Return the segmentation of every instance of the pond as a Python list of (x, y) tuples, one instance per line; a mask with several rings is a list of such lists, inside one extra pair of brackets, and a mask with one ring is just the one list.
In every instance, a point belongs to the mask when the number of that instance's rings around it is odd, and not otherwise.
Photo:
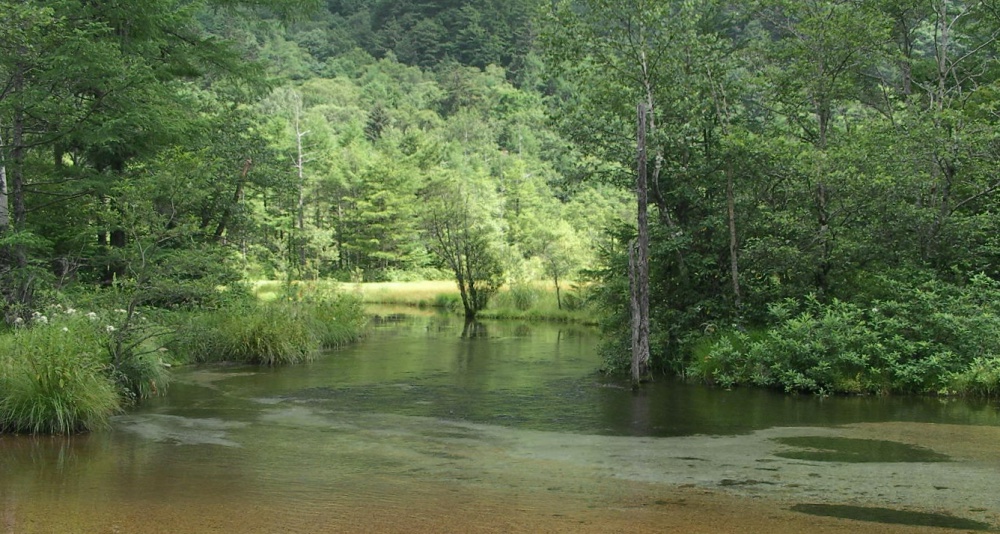
[(408, 316), (389, 314), (376, 319), (370, 338), (357, 345), (330, 352), (308, 365), (270, 369), (226, 365), (179, 369), (169, 394), (117, 418), (111, 431), (64, 438), (0, 437), (0, 532), (530, 532), (797, 531), (808, 530), (893, 532), (996, 529), (1000, 524), (1000, 499), (994, 483), (1000, 478), (1000, 410), (996, 404), (932, 398), (825, 398), (746, 390), (727, 391), (660, 379), (637, 392), (598, 373), (597, 333), (583, 326), (491, 322), (467, 328), (460, 319), (436, 315)]

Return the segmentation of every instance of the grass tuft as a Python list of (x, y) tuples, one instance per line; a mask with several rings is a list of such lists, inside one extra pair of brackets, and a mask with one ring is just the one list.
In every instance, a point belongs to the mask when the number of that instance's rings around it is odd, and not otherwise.
[(294, 295), (289, 296), (282, 292), (274, 295), (268, 302), (248, 304), (190, 315), (177, 329), (168, 345), (172, 352), (193, 362), (234, 362), (264, 365), (276, 365), (300, 363), (311, 360), (319, 349), (338, 347), (358, 339), (363, 331), (365, 322), (360, 300), (349, 295), (326, 295), (311, 288), (296, 286)]
[(118, 388), (107, 372), (108, 367), (103, 361), (103, 348), (94, 337), (82, 335), (61, 327), (42, 326), (20, 329), (12, 334), (0, 337), (0, 431), (36, 434), (67, 434), (107, 427), (110, 417), (122, 408)]

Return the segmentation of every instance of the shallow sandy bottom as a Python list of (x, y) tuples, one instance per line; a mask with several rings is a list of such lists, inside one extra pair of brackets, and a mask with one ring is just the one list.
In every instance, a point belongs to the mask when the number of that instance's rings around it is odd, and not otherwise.
[(424, 487), (405, 504), (375, 500), (362, 502), (338, 502), (321, 509), (239, 502), (146, 503), (140, 506), (133, 503), (110, 509), (68, 509), (58, 503), (18, 503), (4, 518), (4, 533), (59, 532), (102, 533), (199, 533), (222, 532), (246, 533), (309, 532), (498, 532), (679, 532), (702, 533), (728, 532), (819, 533), (864, 532), (942, 532), (946, 529), (881, 524), (807, 515), (791, 511), (782, 502), (687, 488), (654, 488), (641, 484), (623, 484), (602, 503), (590, 503), (539, 492), (512, 495), (490, 491), (467, 492), (463, 490)]
[[(433, 429), (440, 437), (430, 446), (414, 450), (412, 433), (425, 426), (406, 418), (413, 427), (409, 432), (401, 421), (392, 421), (393, 435), (385, 433), (363, 445), (382, 455), (416, 467), (409, 476), (390, 473), (357, 476), (357, 492), (346, 486), (326, 492), (310, 487), (283, 487), (279, 493), (243, 493), (229, 489), (161, 499), (157, 487), (142, 488), (127, 497), (72, 492), (35, 493), (28, 498), (0, 488), (0, 533), (22, 533), (393, 532), (812, 532), (946, 532), (950, 529), (870, 522), (813, 515), (792, 510), (797, 505), (849, 505), (946, 514), (991, 525), (995, 530), (1000, 523), (1000, 428), (901, 423), (852, 425), (834, 428), (774, 428), (743, 436), (660, 438), (631, 438), (523, 431), (480, 425), (453, 424)], [(883, 440), (918, 446), (950, 457), (944, 462), (837, 462), (790, 459), (778, 455), (793, 449), (777, 440), (798, 436)]]

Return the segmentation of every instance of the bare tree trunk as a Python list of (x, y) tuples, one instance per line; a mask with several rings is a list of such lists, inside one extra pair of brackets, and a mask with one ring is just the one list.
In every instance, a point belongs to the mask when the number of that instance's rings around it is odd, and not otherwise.
[(742, 298), (739, 280), (738, 249), (738, 241), (736, 223), (735, 202), (734, 179), (732, 165), (731, 161), (727, 161), (726, 166), (727, 190), (727, 202), (728, 220), (730, 243), (729, 242), (731, 280), (734, 293), (734, 300), (738, 314), (742, 303)]
[[(25, 145), (24, 140), (24, 116), (23, 109), (18, 105), (14, 113), (12, 127), (11, 149), (10, 192), (13, 203), (13, 219), (11, 227), (16, 231), (23, 230), (26, 224), (26, 214), (24, 174)], [(15, 245), (13, 252), (15, 264), (18, 268), (24, 268), (28, 265), (27, 254), (23, 245)], [(12, 90), (16, 93), (22, 92), (24, 81), (22, 65), (16, 65), (12, 83)]]
[(562, 311), (561, 295), (560, 291), (559, 278), (558, 273), (554, 277), (554, 282), (556, 294), (557, 302), (557, 308)]
[(304, 168), (305, 160), (302, 145), (302, 140), (306, 133), (301, 131), (300, 126), (300, 122), (299, 109), (296, 110), (295, 125), (296, 142), (297, 156), (296, 165), (298, 181), (298, 194), (296, 212), (298, 235), (297, 243), (299, 256), (299, 262), (300, 268), (304, 268), (306, 263), (305, 248), (303, 245), (304, 233), (304, 209), (305, 185)]
[(637, 386), (649, 372), (649, 282), (648, 261), (649, 249), (647, 167), (646, 137), (648, 104), (641, 102), (638, 106), (637, 158), (637, 176), (636, 189), (638, 204), (638, 213), (637, 217), (638, 235), (637, 241), (630, 249), (630, 271), (632, 310), (632, 348), (631, 371), (633, 386)]
[(6, 161), (4, 151), (5, 147), (2, 135), (2, 127), (0, 127), (0, 234), (4, 233), (10, 226), (10, 221), (9, 202), (7, 184)]

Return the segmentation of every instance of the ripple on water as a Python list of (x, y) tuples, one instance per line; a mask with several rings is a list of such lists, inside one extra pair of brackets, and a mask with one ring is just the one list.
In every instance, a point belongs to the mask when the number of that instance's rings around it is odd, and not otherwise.
[(247, 423), (223, 420), (216, 418), (191, 418), (172, 415), (158, 414), (144, 414), (138, 415), (121, 416), (115, 419), (116, 428), (135, 434), (140, 437), (151, 441), (181, 445), (215, 445), (229, 447), (240, 447), (240, 444), (228, 438), (228, 434), (230, 430), (246, 427)]

